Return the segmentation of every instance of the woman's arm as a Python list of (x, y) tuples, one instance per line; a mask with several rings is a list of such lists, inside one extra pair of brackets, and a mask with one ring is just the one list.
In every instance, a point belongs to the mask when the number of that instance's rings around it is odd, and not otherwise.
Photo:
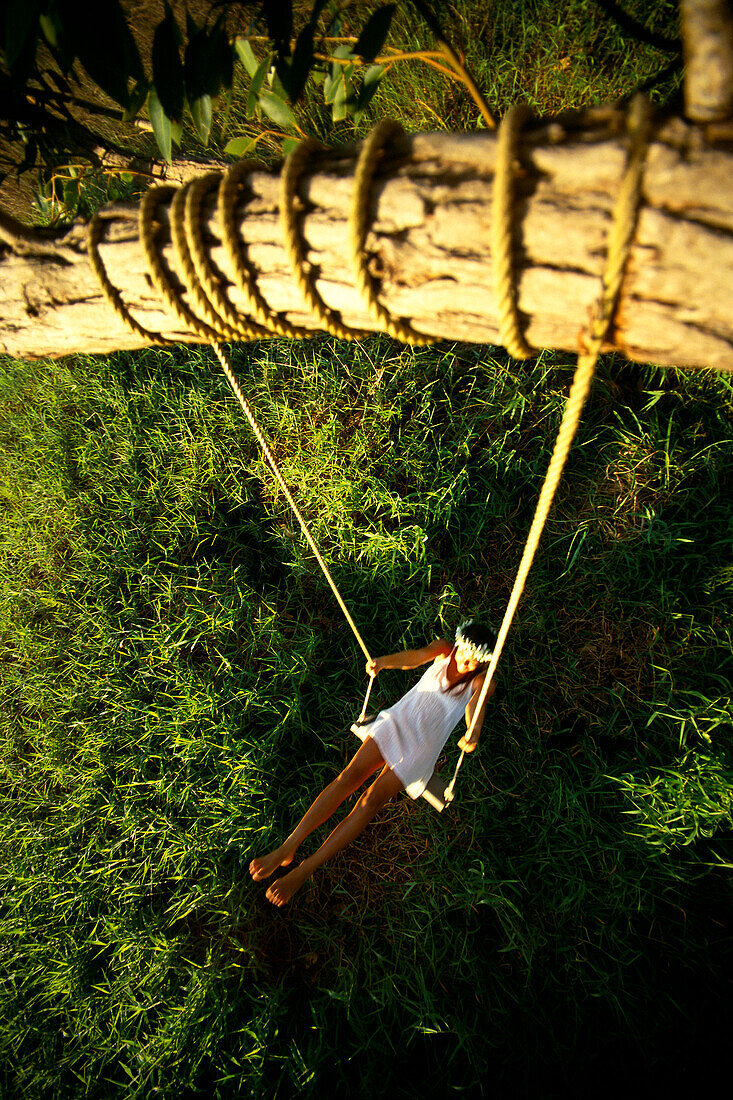
[[(493, 695), (496, 689), (496, 681), (492, 680), (487, 691), (486, 698), (477, 719), (470, 743), (465, 735), (458, 741), (458, 748), (469, 753), (475, 751), (484, 721), (485, 711), (485, 704)], [(472, 681), (472, 693), (465, 711), (465, 716), (467, 731), (470, 727), (478, 700), (485, 678), (485, 674), (481, 673)]]
[(368, 676), (375, 676), (384, 669), (396, 669), (407, 670), (415, 668), (427, 663), (437, 657), (445, 656), (450, 653), (453, 647), (446, 639), (439, 639), (420, 649), (402, 651), (394, 654), (373, 658), (366, 663), (366, 671)]

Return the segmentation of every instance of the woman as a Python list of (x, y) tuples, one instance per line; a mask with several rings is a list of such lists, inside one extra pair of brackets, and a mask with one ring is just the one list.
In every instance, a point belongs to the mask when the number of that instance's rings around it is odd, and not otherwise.
[[(275, 905), (284, 906), (314, 871), (359, 835), (379, 810), (393, 796), (404, 790), (414, 799), (421, 795), (432, 773), (439, 754), (463, 712), (469, 729), (496, 638), (494, 630), (469, 620), (457, 628), (454, 645), (441, 638), (424, 647), (373, 659), (366, 663), (366, 673), (373, 678), (385, 668), (410, 670), (430, 662), (430, 667), (416, 684), (392, 707), (378, 714), (362, 745), (339, 776), (323, 790), (282, 846), (264, 856), (251, 860), (249, 871), (256, 882), (268, 877), (280, 866), (290, 865), (300, 844), (376, 771), (380, 774), (357, 802), (350, 814), (337, 826), (318, 850), (286, 875), (270, 885), (265, 896)], [(483, 707), (469, 743), (463, 735), (458, 746), (468, 752), (474, 751), (483, 723)], [(486, 698), (493, 696), (496, 684), (492, 680)]]

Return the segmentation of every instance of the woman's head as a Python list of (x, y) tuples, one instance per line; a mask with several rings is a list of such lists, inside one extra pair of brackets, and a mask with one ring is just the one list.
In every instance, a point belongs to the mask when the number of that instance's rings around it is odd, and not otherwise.
[(460, 673), (467, 673), (476, 670), (490, 662), (497, 636), (496, 631), (490, 627), (472, 620), (467, 620), (457, 628), (455, 637), (456, 647), (456, 664)]

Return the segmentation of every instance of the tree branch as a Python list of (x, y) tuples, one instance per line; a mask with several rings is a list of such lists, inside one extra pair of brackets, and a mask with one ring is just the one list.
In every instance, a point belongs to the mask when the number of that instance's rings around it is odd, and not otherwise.
[[(369, 198), (366, 250), (381, 302), (395, 318), (408, 318), (415, 329), (433, 338), (499, 345), (490, 231), (496, 137), (484, 131), (472, 134), (420, 134), (394, 139), (379, 162)], [(650, 142), (639, 221), (617, 313), (614, 346), (633, 360), (733, 370), (733, 170), (733, 153), (706, 145), (705, 130), (673, 118), (658, 126)], [(517, 300), (529, 344), (575, 352), (599, 292), (612, 209), (627, 156), (623, 112), (608, 107), (529, 124), (522, 134), (515, 185)], [(31, 358), (145, 346), (108, 307), (86, 257), (85, 225), (78, 223), (52, 242), (1, 223), (10, 246), (0, 250), (0, 349), (13, 356)], [(349, 224), (357, 146), (313, 155), (297, 189), (298, 227), (319, 297), (351, 327), (379, 331), (352, 273)], [(258, 289), (270, 308), (294, 325), (317, 331), (320, 324), (309, 312), (293, 274), (280, 230), (278, 173), (252, 165), (235, 216), (239, 240)], [(172, 340), (200, 342), (169, 315), (151, 287), (133, 205), (108, 208), (100, 253), (110, 277), (138, 322)], [(202, 202), (203, 236), (211, 263), (233, 307), (246, 318), (249, 309), (223, 241), (214, 188)], [(160, 209), (162, 258), (175, 284), (184, 285), (162, 202)]]

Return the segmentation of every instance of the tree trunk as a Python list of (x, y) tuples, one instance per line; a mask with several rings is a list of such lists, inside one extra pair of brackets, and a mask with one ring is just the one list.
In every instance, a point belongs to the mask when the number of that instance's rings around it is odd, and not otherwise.
[[(634, 360), (693, 367), (733, 368), (733, 324), (730, 307), (733, 284), (733, 162), (726, 123), (702, 127), (670, 119), (658, 122), (648, 152), (641, 209), (610, 345)], [(482, 132), (459, 135), (444, 133), (408, 135), (393, 140), (378, 166), (372, 188), (366, 248), (381, 300), (394, 317), (410, 319), (414, 328), (432, 338), (494, 344), (499, 342), (490, 243), (490, 215), (497, 137)], [(599, 293), (612, 207), (627, 158), (622, 113), (612, 107), (530, 123), (521, 138), (516, 179), (516, 262), (518, 303), (530, 345), (574, 351)], [(145, 345), (109, 308), (86, 257), (85, 226), (77, 223), (62, 234), (28, 233), (0, 217), (0, 349), (11, 356), (29, 359), (77, 352), (102, 353)], [(320, 296), (350, 327), (379, 330), (353, 281), (347, 228), (356, 146), (312, 157), (297, 188), (302, 204), (300, 226)], [(309, 312), (291, 272), (278, 221), (278, 174), (254, 167), (237, 216), (239, 232), (264, 300), (291, 322), (317, 331), (319, 323)], [(139, 323), (176, 341), (201, 343), (168, 314), (152, 289), (131, 208), (115, 208), (99, 250), (110, 277)], [(243, 312), (244, 302), (223, 247), (214, 191), (203, 204), (205, 239), (233, 304)], [(176, 256), (164, 233), (163, 258), (175, 274)]]

